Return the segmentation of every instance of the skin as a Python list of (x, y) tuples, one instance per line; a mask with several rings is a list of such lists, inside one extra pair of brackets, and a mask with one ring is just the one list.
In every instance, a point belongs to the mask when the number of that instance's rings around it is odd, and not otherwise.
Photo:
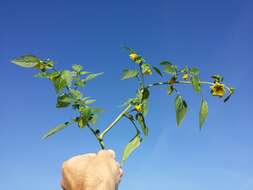
[(122, 176), (123, 172), (119, 164), (115, 160), (115, 155), (114, 151), (110, 150), (100, 150), (97, 154), (93, 153), (81, 155), (76, 156), (64, 162), (62, 166), (62, 175), (63, 177), (61, 183), (61, 187), (65, 190), (116, 190)]

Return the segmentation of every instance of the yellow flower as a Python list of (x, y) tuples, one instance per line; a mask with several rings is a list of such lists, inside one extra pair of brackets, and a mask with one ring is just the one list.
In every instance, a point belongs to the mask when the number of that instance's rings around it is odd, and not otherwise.
[(144, 74), (149, 75), (150, 75), (152, 74), (152, 70), (150, 68), (148, 69), (144, 72)]
[(210, 86), (212, 95), (214, 96), (218, 96), (222, 97), (225, 93), (226, 92), (225, 89), (224, 84), (220, 84), (219, 82), (215, 82), (214, 85)]
[(189, 73), (188, 75), (187, 73), (183, 75), (182, 78), (185, 80), (189, 80)]
[(135, 53), (131, 53), (129, 56), (131, 60), (136, 61), (136, 60), (138, 57), (139, 56)]
[(143, 105), (139, 104), (135, 106), (136, 111), (141, 112), (142, 110), (142, 106)]

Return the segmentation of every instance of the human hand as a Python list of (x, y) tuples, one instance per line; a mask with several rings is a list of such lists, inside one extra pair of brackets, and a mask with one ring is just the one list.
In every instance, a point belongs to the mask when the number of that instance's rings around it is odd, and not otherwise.
[(61, 185), (64, 190), (115, 190), (117, 187), (123, 174), (123, 172), (119, 164), (115, 160), (115, 155), (114, 151), (110, 150), (100, 150), (97, 154), (93, 153), (81, 155), (76, 156), (64, 162), (62, 166), (62, 172), (63, 178), (61, 182)]

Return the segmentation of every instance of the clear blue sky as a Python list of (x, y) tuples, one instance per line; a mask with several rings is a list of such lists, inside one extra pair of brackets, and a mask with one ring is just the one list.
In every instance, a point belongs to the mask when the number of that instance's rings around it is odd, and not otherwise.
[[(60, 167), (64, 160), (78, 154), (97, 151), (99, 147), (87, 129), (70, 128), (45, 141), (40, 140), (41, 135), (50, 128), (68, 119), (69, 111), (55, 109), (55, 92), (49, 81), (32, 78), (36, 71), (23, 69), (9, 63), (13, 57), (29, 53), (35, 54), (43, 58), (49, 57), (57, 62), (58, 68), (70, 68), (70, 64), (82, 64), (88, 70), (95, 72), (105, 71), (105, 75), (91, 82), (85, 92), (98, 100), (96, 105), (105, 108), (106, 112), (101, 115), (97, 126), (103, 128), (113, 119), (120, 110), (119, 105), (135, 91), (135, 81), (119, 81), (121, 70), (129, 66), (128, 57), (121, 46), (126, 44), (142, 53), (151, 64), (158, 64), (160, 60), (168, 59), (177, 64), (199, 67), (204, 78), (220, 72), (227, 83), (236, 87), (236, 95), (225, 105), (220, 99), (210, 96), (206, 87), (205, 94), (209, 104), (210, 112), (204, 130), (200, 132), (198, 128), (198, 115), (200, 96), (193, 92), (190, 86), (181, 90), (188, 101), (190, 109), (182, 128), (176, 128), (173, 98), (166, 95), (165, 89), (159, 88), (153, 91), (151, 99), (151, 109), (147, 121), (150, 128), (150, 135), (125, 164), (125, 175), (120, 188), (122, 190), (136, 189), (143, 190), (163, 189), (184, 190), (253, 190), (253, 150), (252, 99), (253, 87), (252, 83), (253, 61), (253, 2), (249, 0), (196, 0), (116, 1), (69, 1), (51, 0), (37, 1), (0, 0), (0, 21), (1, 25), (0, 36), (1, 92), (0, 123), (0, 189), (9, 190), (17, 189), (22, 190), (46, 190), (59, 189)], [(125, 144), (135, 133), (124, 120), (110, 133), (111, 137), (106, 139), (107, 144), (120, 155)]]

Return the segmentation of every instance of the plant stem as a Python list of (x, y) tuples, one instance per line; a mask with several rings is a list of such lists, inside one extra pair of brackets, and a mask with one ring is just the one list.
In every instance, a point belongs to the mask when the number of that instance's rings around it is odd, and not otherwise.
[(144, 76), (142, 72), (141, 64), (139, 64), (139, 72), (141, 76), (141, 87), (144, 88), (145, 84), (144, 80)]
[[(147, 85), (147, 88), (150, 88), (154, 86), (165, 85), (169, 85), (169, 82), (167, 81), (163, 82), (160, 82), (154, 83)], [(192, 84), (192, 82), (190, 81), (176, 81), (175, 84)], [(210, 85), (214, 85), (214, 83), (212, 82), (203, 81), (199, 81), (200, 84)], [(230, 88), (225, 85), (224, 86), (229, 92), (230, 90)]]
[(138, 133), (140, 133), (140, 131), (133, 120), (127, 115), (125, 113), (124, 115), (133, 125), (137, 132)]
[(132, 106), (130, 103), (116, 118), (106, 129), (102, 132), (99, 136), (100, 139), (104, 139), (103, 138), (106, 134), (106, 133), (110, 131), (113, 126), (123, 117), (125, 113), (129, 111), (129, 110)]
[(95, 129), (93, 129), (88, 123), (87, 126), (91, 131), (94, 135), (98, 141), (100, 145), (101, 149), (105, 149), (105, 144), (103, 140), (103, 139), (100, 138)]

